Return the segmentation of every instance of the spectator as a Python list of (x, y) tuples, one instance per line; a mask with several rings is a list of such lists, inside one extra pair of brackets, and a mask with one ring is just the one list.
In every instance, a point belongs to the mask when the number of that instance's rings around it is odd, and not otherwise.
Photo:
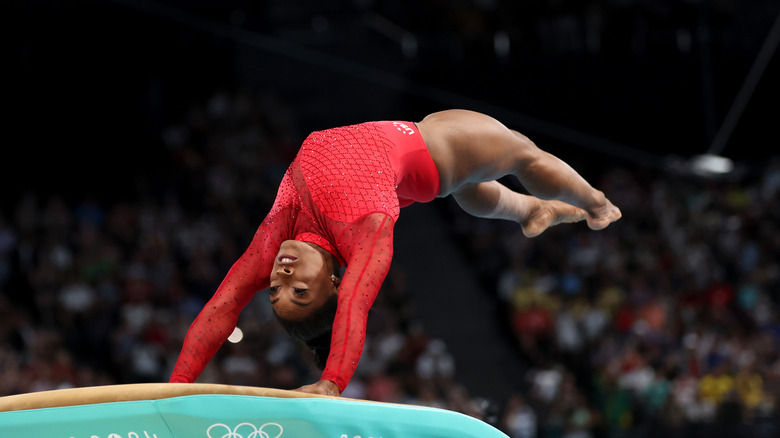
[(512, 395), (507, 403), (502, 420), (502, 427), (511, 438), (536, 438), (537, 434), (537, 418), (534, 409), (529, 405), (521, 394), (516, 393)]

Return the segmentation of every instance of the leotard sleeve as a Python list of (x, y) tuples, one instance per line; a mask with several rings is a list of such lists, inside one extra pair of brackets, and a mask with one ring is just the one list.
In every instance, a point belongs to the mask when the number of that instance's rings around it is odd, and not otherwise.
[(330, 353), (321, 380), (331, 380), (343, 392), (355, 371), (364, 346), (368, 313), (389, 270), (393, 253), (393, 234), (394, 220), (390, 215), (383, 213), (371, 213), (354, 222), (344, 230), (338, 242), (339, 250), (347, 261), (347, 268), (339, 288), (338, 307), (333, 326)]
[(194, 382), (236, 326), (240, 312), (248, 304), (255, 293), (269, 287), (269, 274), (272, 268), (275, 255), (282, 240), (278, 227), (270, 215), (259, 227), (246, 251), (233, 265), (221, 283), (213, 296), (203, 308), (190, 327), (185, 338), (183, 346), (169, 381), (188, 383)]

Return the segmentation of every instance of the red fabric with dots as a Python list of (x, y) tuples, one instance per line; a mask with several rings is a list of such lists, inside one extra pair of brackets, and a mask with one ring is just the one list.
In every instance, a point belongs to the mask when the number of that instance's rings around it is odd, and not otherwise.
[(314, 243), (333, 253), (346, 270), (339, 289), (338, 308), (334, 323), (330, 355), (322, 376), (322, 380), (331, 380), (343, 391), (353, 374), (362, 353), (368, 312), (389, 269), (393, 253), (393, 228), (402, 204), (431, 201), (439, 192), (438, 173), (415, 125), (409, 122), (371, 122), (312, 133), (306, 140), (282, 180), (272, 209), (261, 224), (247, 250), (233, 265), (211, 299), (196, 318), (188, 332), (170, 380), (174, 382), (193, 382), (234, 329), (241, 311), (256, 293), (269, 286), (269, 274), (281, 242), (293, 239)]

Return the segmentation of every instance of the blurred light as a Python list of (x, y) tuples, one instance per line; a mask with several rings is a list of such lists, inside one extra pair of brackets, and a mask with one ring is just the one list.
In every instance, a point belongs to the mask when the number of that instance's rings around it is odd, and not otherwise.
[(228, 338), (228, 341), (232, 343), (237, 343), (243, 340), (243, 332), (239, 327), (235, 327), (235, 328), (231, 334)]
[(407, 32), (402, 36), (401, 42), (402, 52), (406, 58), (412, 58), (416, 57), (418, 50), (418, 44), (417, 39), (414, 34)]
[(509, 57), (511, 50), (511, 44), (509, 36), (506, 32), (500, 31), (495, 33), (493, 41), (494, 45), (494, 50), (498, 58), (505, 58)]
[(725, 157), (709, 154), (705, 154), (694, 157), (691, 161), (691, 168), (694, 173), (701, 175), (724, 175), (730, 173), (734, 168), (734, 162), (730, 159)]
[(692, 46), (692, 39), (691, 32), (687, 29), (682, 28), (677, 30), (676, 35), (676, 40), (679, 53), (690, 53)]

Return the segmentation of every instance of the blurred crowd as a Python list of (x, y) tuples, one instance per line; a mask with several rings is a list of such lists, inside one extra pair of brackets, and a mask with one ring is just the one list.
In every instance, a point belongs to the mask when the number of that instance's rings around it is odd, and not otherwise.
[[(475, 271), (505, 311), (506, 328), (516, 336), (517, 352), (530, 367), (521, 389), (498, 408), (474, 396), (454, 378), (456, 365), (444, 340), (431, 338), (411, 315), (404, 272), (394, 266), (371, 313), (365, 350), (355, 377), (343, 396), (442, 407), (490, 421), (515, 438), (547, 437), (648, 436), (662, 432), (682, 436), (714, 436), (733, 427), (750, 428), (751, 436), (776, 436), (777, 396), (780, 392), (780, 321), (777, 309), (780, 274), (780, 162), (776, 156), (744, 181), (703, 181), (688, 177), (615, 169), (593, 182), (621, 208), (625, 218), (608, 232), (592, 233), (584, 227), (560, 226), (534, 239), (524, 239), (516, 225), (470, 218), (451, 204), (442, 204), (453, 225), (452, 234), (472, 257)], [(271, 96), (218, 92), (168, 125), (160, 135), (165, 157), (133, 181), (133, 196), (103, 199), (100, 194), (20, 193), (16, 201), (0, 210), (0, 395), (95, 385), (167, 381), (190, 323), (246, 246), (273, 202), (279, 180), (298, 148), (294, 112)], [(261, 292), (242, 313), (237, 330), (201, 375), (199, 381), (292, 389), (319, 377), (309, 354), (279, 329)]]
[(711, 44), (730, 50), (743, 50), (745, 46), (762, 40), (763, 36), (752, 27), (777, 13), (776, 4), (770, 0), (698, 2), (658, 2), (637, 0), (520, 2), (491, 0), (440, 2), (357, 0), (355, 4), (372, 10), (417, 35), (422, 51), (429, 47), (438, 47), (425, 55), (447, 54), (451, 60), (473, 63), (474, 58), (483, 59), (490, 57), (507, 58), (511, 52), (543, 52), (551, 56), (584, 54), (628, 57), (683, 54), (693, 51), (704, 28), (708, 29)]
[[(767, 157), (765, 164), (750, 168), (743, 180), (704, 179), (691, 174), (653, 174), (643, 171), (610, 170), (595, 182), (621, 208), (625, 218), (602, 233), (587, 232), (575, 227), (558, 227), (534, 239), (525, 239), (517, 226), (492, 227), (481, 220), (460, 215), (456, 233), (471, 254), (482, 284), (491, 284), (505, 311), (506, 325), (515, 335), (518, 349), (530, 366), (526, 390), (512, 402), (514, 413), (507, 419), (516, 436), (575, 437), (606, 436), (777, 436), (780, 383), (780, 207), (780, 156)], [(503, 253), (495, 256), (495, 247), (503, 247)], [(458, 214), (453, 204), (450, 214)]]

